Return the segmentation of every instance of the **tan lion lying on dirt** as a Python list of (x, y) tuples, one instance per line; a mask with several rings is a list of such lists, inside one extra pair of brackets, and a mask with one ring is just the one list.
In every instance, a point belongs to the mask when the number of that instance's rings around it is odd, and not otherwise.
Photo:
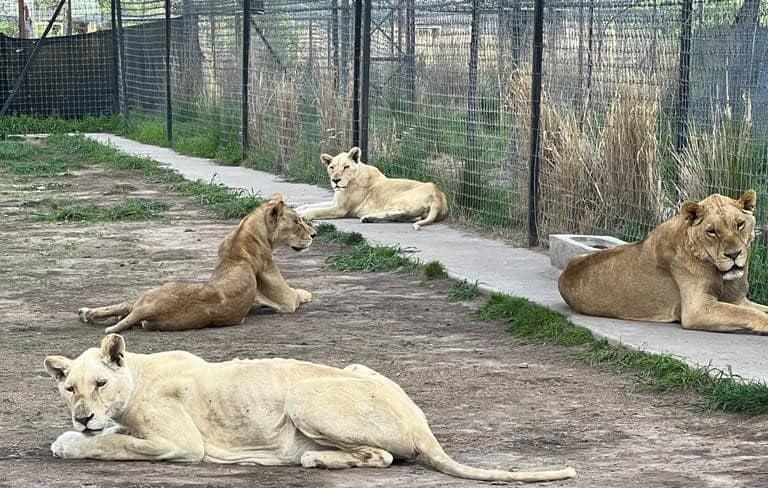
[(353, 147), (350, 151), (341, 153), (334, 157), (327, 154), (321, 154), (321, 160), (326, 166), (334, 193), (334, 202), (303, 205), (296, 210), (307, 219), (331, 219), (347, 217), (358, 217), (362, 223), (390, 221), (400, 221), (413, 222), (413, 228), (418, 230), (423, 226), (444, 219), (448, 212), (446, 197), (435, 184), (405, 179), (391, 179), (382, 174), (379, 170), (360, 161), (361, 151), (358, 147)]
[[(48, 356), (44, 363), (49, 374), (58, 380), (58, 390), (69, 408), (76, 431), (62, 433), (51, 447), (54, 456), (69, 459), (203, 461), (219, 463), (248, 463), (341, 469), (353, 467), (388, 467), (394, 459), (419, 459), (447, 474), (476, 480), (543, 481), (569, 478), (575, 475), (573, 468), (539, 472), (513, 472), (473, 468), (457, 463), (444, 452), (429, 428), (425, 416), (397, 384), (365, 366), (351, 365), (343, 369), (288, 359), (236, 360), (213, 364), (187, 352), (175, 351), (150, 354), (127, 353), (123, 337), (113, 334), (103, 338), (100, 348), (90, 348), (73, 361), (61, 356)], [(106, 428), (113, 419), (119, 426)]]
[(660, 322), (680, 321), (683, 328), (722, 332), (741, 331), (768, 332), (768, 307), (747, 300), (750, 247), (755, 235), (755, 220), (753, 213), (757, 198), (754, 190), (747, 190), (737, 201), (715, 193), (700, 202), (687, 202), (682, 205), (678, 216), (656, 227), (645, 240), (574, 258), (566, 267), (559, 280), (559, 290), (566, 302), (577, 312), (592, 315)]
[(141, 323), (145, 329), (171, 331), (235, 325), (243, 323), (248, 312), (254, 304), (266, 305), (284, 313), (294, 312), (298, 306), (311, 300), (311, 294), (305, 290), (292, 288), (286, 283), (271, 254), (277, 246), (289, 245), (296, 251), (305, 249), (311, 245), (315, 230), (304, 222), (299, 215), (285, 204), (281, 195), (275, 195), (270, 201), (266, 202), (243, 218), (236, 229), (227, 236), (219, 247), (217, 265), (208, 283), (169, 283), (146, 293), (137, 300), (99, 308), (81, 308), (78, 312), (81, 321), (88, 323), (113, 316), (123, 317), (118, 323), (105, 329), (106, 333), (121, 332)]

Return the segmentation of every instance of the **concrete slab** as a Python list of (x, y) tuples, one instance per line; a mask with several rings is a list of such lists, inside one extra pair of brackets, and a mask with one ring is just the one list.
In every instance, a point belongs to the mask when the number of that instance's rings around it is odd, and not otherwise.
[[(485, 291), (499, 291), (527, 298), (568, 315), (574, 323), (588, 328), (596, 335), (612, 342), (649, 352), (675, 355), (692, 364), (728, 369), (748, 380), (768, 381), (768, 336), (763, 336), (685, 331), (677, 324), (654, 324), (584, 316), (573, 313), (562, 300), (556, 287), (560, 270), (551, 266), (547, 255), (527, 249), (515, 248), (500, 242), (459, 231), (444, 224), (429, 226), (415, 232), (408, 223), (361, 224), (355, 219), (329, 221), (342, 230), (359, 232), (372, 242), (400, 246), (423, 261), (439, 260), (452, 277), (478, 283)], [(331, 191), (304, 184), (288, 183), (271, 174), (238, 167), (219, 166), (207, 159), (182, 156), (169, 149), (146, 145), (110, 134), (86, 134), (92, 139), (131, 154), (149, 157), (178, 171), (187, 178), (221, 182), (226, 186), (258, 192), (265, 196), (281, 191), (292, 205), (324, 201), (332, 199)]]

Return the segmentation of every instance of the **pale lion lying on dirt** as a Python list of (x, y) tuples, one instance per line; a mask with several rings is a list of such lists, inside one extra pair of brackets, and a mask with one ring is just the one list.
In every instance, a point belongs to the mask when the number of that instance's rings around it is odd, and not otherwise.
[(298, 214), (284, 203), (279, 193), (243, 218), (236, 229), (227, 236), (219, 246), (218, 262), (208, 283), (169, 283), (147, 292), (137, 300), (126, 301), (116, 305), (97, 308), (81, 308), (78, 312), (81, 321), (88, 323), (113, 316), (123, 317), (118, 323), (105, 329), (106, 334), (127, 330), (140, 323), (148, 330), (174, 331), (241, 324), (254, 304), (268, 306), (285, 313), (294, 312), (298, 306), (311, 300), (311, 294), (305, 290), (291, 288), (283, 278), (272, 256), (273, 249), (287, 244), (299, 252), (311, 245), (315, 230), (304, 222)]
[(389, 221), (400, 221), (413, 222), (413, 228), (418, 230), (423, 226), (444, 219), (448, 212), (446, 197), (434, 183), (426, 183), (405, 179), (391, 179), (382, 174), (379, 170), (360, 161), (361, 151), (358, 147), (354, 147), (348, 152), (343, 152), (334, 157), (327, 154), (321, 154), (321, 160), (326, 166), (334, 193), (334, 202), (303, 205), (296, 210), (307, 219), (331, 219), (347, 217), (358, 217), (362, 223)]
[(559, 280), (559, 290), (566, 302), (577, 312), (592, 315), (660, 322), (680, 321), (683, 328), (723, 332), (742, 331), (768, 332), (768, 307), (747, 300), (750, 247), (755, 235), (755, 220), (753, 213), (757, 198), (754, 190), (747, 190), (737, 201), (715, 193), (700, 202), (687, 202), (682, 205), (678, 216), (656, 227), (645, 240), (574, 258), (566, 267)]
[[(49, 374), (58, 380), (58, 390), (69, 408), (76, 431), (63, 432), (51, 446), (54, 456), (68, 459), (203, 461), (219, 463), (252, 463), (264, 465), (295, 465), (333, 469), (356, 467), (387, 467), (395, 459), (418, 459), (449, 475), (480, 480), (539, 481), (563, 479), (575, 476), (573, 468), (539, 472), (513, 472), (472, 468), (458, 463), (445, 454), (429, 428), (425, 416), (397, 384), (363, 365), (351, 365), (343, 369), (288, 359), (236, 360), (212, 364), (187, 352), (177, 351), (148, 354), (127, 353), (123, 337), (113, 334), (103, 338), (100, 348), (90, 348), (73, 361), (61, 356), (48, 356), (44, 363)], [(112, 419), (120, 426), (104, 429)]]

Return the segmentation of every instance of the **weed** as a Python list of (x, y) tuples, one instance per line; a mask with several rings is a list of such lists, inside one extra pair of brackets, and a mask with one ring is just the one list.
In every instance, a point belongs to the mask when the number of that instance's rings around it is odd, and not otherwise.
[(207, 207), (219, 218), (223, 219), (242, 218), (262, 203), (263, 199), (255, 194), (240, 190), (231, 190), (222, 184), (198, 180), (194, 182), (185, 182), (178, 186), (177, 190), (184, 196), (191, 197), (198, 203)]
[(448, 296), (449, 301), (467, 301), (472, 300), (479, 296), (480, 293), (477, 281), (470, 283), (466, 280), (463, 280), (454, 284), (449, 293)]
[(140, 198), (130, 198), (118, 204), (111, 206), (102, 206), (86, 201), (63, 197), (65, 198), (50, 198), (25, 202), (22, 207), (41, 209), (33, 215), (33, 220), (48, 222), (90, 222), (113, 221), (132, 221), (149, 220), (159, 217), (161, 213), (169, 208), (168, 203)]
[(128, 194), (136, 191), (138, 189), (134, 186), (129, 184), (115, 184), (113, 189), (108, 191), (103, 194), (108, 195), (119, 195)]
[(333, 224), (321, 223), (315, 226), (317, 232), (316, 241), (329, 243), (334, 242), (349, 246), (354, 246), (362, 244), (366, 242), (363, 236), (357, 232), (347, 232), (339, 231)]
[(438, 261), (431, 261), (424, 264), (423, 269), (425, 279), (430, 280), (447, 277), (447, 274), (442, 264)]
[(404, 271), (413, 271), (419, 267), (418, 263), (405, 256), (399, 247), (387, 246), (371, 246), (366, 243), (353, 246), (348, 250), (329, 255), (326, 259), (326, 263), (334, 269), (342, 272), (355, 271), (378, 272), (399, 270)]

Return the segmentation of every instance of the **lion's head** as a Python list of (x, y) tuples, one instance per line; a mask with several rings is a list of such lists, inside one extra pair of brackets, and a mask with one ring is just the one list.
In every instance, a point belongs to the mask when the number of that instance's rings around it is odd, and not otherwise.
[(266, 214), (267, 226), (270, 233), (270, 240), (273, 246), (287, 245), (296, 251), (300, 251), (307, 248), (312, 244), (313, 238), (316, 234), (316, 230), (304, 221), (293, 208), (288, 207), (285, 203), (281, 194), (276, 194), (267, 204)]
[(334, 157), (328, 154), (321, 154), (321, 160), (326, 166), (327, 172), (331, 181), (331, 186), (334, 191), (342, 191), (356, 178), (359, 168), (361, 155), (361, 151), (359, 147), (354, 147), (347, 152), (343, 152)]
[(73, 426), (78, 431), (101, 431), (106, 427), (110, 420), (119, 417), (127, 407), (133, 390), (133, 376), (125, 365), (125, 343), (121, 335), (111, 334), (103, 339), (99, 348), (88, 349), (75, 359), (71, 360), (63, 356), (48, 356), (44, 362), (45, 368), (52, 377), (58, 380), (58, 390), (71, 412)]
[(749, 189), (737, 201), (719, 194), (712, 194), (700, 202), (685, 202), (681, 207), (680, 212), (688, 225), (687, 234), (694, 253), (698, 258), (712, 263), (722, 275), (724, 280), (734, 280), (742, 277), (748, 264), (750, 247), (755, 235), (756, 222), (753, 213), (756, 202), (756, 191)]

